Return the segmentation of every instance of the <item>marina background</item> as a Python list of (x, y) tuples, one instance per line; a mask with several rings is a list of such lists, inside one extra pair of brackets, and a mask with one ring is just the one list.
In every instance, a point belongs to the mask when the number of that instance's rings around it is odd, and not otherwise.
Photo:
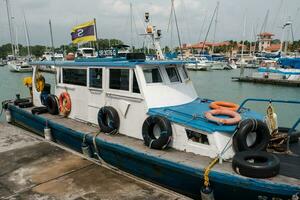
[[(231, 76), (239, 76), (239, 70), (218, 70), (214, 71), (195, 71), (189, 72), (190, 77), (199, 96), (198, 97), (240, 103), (246, 98), (265, 98), (287, 100), (300, 100), (300, 95), (299, 88), (274, 85), (259, 84), (235, 82), (231, 80)], [(12, 73), (7, 66), (4, 67), (0, 68), (0, 91), (1, 95), (0, 98), (1, 103), (4, 100), (14, 98), (16, 93), (20, 93), (21, 97), (29, 97), (29, 89), (23, 85), (23, 78), (32, 75), (29, 73)], [(274, 104), (280, 125), (289, 127), (295, 123), (289, 119), (296, 119), (300, 114), (299, 106), (287, 105), (283, 104), (279, 105)], [(245, 105), (257, 111), (265, 113), (267, 105), (263, 103), (259, 104), (252, 104), (250, 103)], [(44, 73), (47, 82), (54, 83), (55, 80), (53, 74)], [(251, 74), (255, 69), (247, 69), (244, 74)], [(4, 122), (4, 115), (2, 115), (0, 120)], [(53, 92), (55, 88), (51, 88)]]

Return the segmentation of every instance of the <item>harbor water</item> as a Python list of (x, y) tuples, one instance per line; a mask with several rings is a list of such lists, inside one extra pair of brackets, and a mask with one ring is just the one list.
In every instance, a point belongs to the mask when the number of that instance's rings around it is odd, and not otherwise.
[[(230, 79), (234, 76), (239, 76), (240, 70), (220, 70), (218, 71), (190, 71), (189, 73), (199, 97), (204, 98), (223, 101), (231, 101), (240, 104), (245, 98), (265, 98), (270, 99), (293, 100), (300, 100), (300, 89), (296, 87), (292, 87), (273, 85), (249, 83), (235, 82)], [(15, 94), (19, 94), (23, 97), (27, 97), (29, 94), (29, 89), (23, 85), (23, 78), (31, 75), (31, 73), (12, 73), (7, 66), (3, 67), (0, 67), (0, 101), (15, 98)], [(273, 104), (278, 117), (279, 124), (280, 126), (291, 127), (300, 116), (300, 105), (277, 104)], [(255, 103), (246, 103), (246, 107), (253, 109), (261, 113), (265, 113), (266, 111), (267, 103)], [(54, 83), (55, 80), (53, 74), (47, 74), (45, 77), (48, 83)], [(244, 74), (251, 74), (254, 70), (248, 69)], [(4, 117), (2, 114), (0, 121), (4, 121)], [(52, 92), (54, 89), (52, 85)]]

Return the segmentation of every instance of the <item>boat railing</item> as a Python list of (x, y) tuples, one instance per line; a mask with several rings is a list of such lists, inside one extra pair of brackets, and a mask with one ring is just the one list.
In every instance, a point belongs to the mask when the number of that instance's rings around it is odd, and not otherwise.
[[(246, 99), (242, 102), (237, 111), (237, 112), (241, 112), (242, 109), (246, 103), (251, 102), (263, 102), (276, 103), (293, 104), (299, 104), (300, 106), (300, 101), (284, 100), (269, 99), (257, 98), (250, 98)], [(290, 127), (288, 134), (291, 134), (294, 130), (295, 132), (296, 128), (300, 123), (300, 116), (299, 118), (292, 127), (291, 129)]]

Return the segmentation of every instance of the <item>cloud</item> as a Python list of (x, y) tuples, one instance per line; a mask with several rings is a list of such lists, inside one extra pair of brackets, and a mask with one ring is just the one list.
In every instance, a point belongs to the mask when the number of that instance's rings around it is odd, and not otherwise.
[[(130, 3), (133, 3), (134, 25), (134, 39), (135, 45), (142, 45), (143, 38), (136, 34), (144, 32), (143, 17), (145, 11), (150, 12), (153, 24), (163, 31), (163, 44), (170, 44), (171, 32), (167, 32), (167, 28), (170, 14), (170, 9), (171, 1), (167, 0), (91, 0), (87, 1), (71, 0), (38, 0), (10, 0), (15, 18), (15, 24), (18, 30), (19, 41), (24, 44), (25, 42), (22, 11), (25, 11), (28, 23), (31, 40), (31, 44), (40, 44), (49, 45), (50, 41), (48, 20), (52, 20), (55, 43), (57, 45), (70, 43), (70, 29), (75, 25), (96, 18), (100, 37), (105, 38), (119, 38), (130, 44)], [(243, 18), (247, 15), (247, 31), (246, 38), (250, 40), (254, 38), (253, 29), (260, 30), (267, 11), (269, 8), (269, 16), (267, 26), (267, 31), (273, 31), (279, 39), (282, 31), (278, 28), (289, 15), (294, 21), (294, 33), (295, 39), (300, 39), (300, 30), (298, 17), (296, 19), (297, 10), (300, 6), (299, 0), (293, 0), (285, 1), (279, 8), (281, 0), (262, 0), (219, 0), (220, 4), (216, 34), (216, 40), (239, 40), (242, 38), (243, 24)], [(204, 38), (203, 34), (207, 32), (209, 22), (213, 13), (217, 0), (175, 0), (175, 6), (181, 38), (183, 43), (191, 43), (198, 42), (203, 21), (206, 15), (206, 25), (201, 38)], [(9, 35), (5, 1), (0, 1), (0, 44), (10, 42)], [(173, 22), (173, 30), (172, 35), (173, 41), (173, 45), (177, 44), (175, 24)], [(209, 40), (213, 39), (213, 25), (209, 35)]]

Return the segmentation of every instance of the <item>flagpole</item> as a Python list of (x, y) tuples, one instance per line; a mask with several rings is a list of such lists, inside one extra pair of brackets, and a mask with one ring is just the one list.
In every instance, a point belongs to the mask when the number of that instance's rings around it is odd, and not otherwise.
[(99, 51), (98, 40), (97, 27), (96, 22), (96, 18), (94, 18), (94, 27), (96, 39), (96, 51), (98, 55), (99, 58)]

